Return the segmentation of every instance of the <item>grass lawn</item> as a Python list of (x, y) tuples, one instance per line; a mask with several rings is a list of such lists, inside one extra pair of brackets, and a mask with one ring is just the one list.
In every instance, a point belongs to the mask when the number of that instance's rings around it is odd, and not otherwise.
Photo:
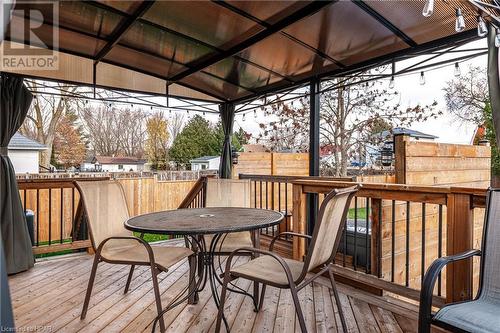
[[(169, 239), (169, 236), (165, 235), (149, 234), (144, 234), (143, 240), (144, 239), (147, 243), (165, 240)], [(73, 250), (66, 250), (62, 251), (50, 253), (40, 254), (35, 255), (35, 258), (42, 258), (49, 257), (66, 254), (72, 253), (75, 251)], [(39, 246), (44, 246), (49, 245), (47, 240), (43, 242), (39, 242)], [(69, 239), (63, 239), (63, 243), (67, 243), (71, 242), (71, 238), (67, 238)], [(60, 244), (59, 240), (54, 240), (53, 239), (52, 244)], [(139, 237), (141, 233), (135, 233), (134, 231), (134, 236)]]
[[(160, 241), (169, 239), (170, 236), (165, 235), (151, 234), (144, 234), (143, 238), (145, 241), (149, 243), (152, 242)], [(140, 237), (140, 233), (134, 232), (134, 236), (139, 237)]]
[[(360, 219), (366, 219), (366, 208), (358, 208), (357, 211), (357, 218)], [(355, 215), (355, 210), (354, 208), (350, 208), (348, 212), (348, 218), (350, 219), (354, 219)]]

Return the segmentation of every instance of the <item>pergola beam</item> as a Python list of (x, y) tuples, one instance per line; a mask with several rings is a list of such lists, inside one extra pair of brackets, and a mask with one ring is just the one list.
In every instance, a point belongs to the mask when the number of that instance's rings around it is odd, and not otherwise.
[(215, 54), (206, 58), (204, 57), (186, 65), (188, 69), (177, 74), (171, 77), (168, 81), (176, 82), (190, 75), (200, 71), (216, 63), (234, 55), (248, 48), (285, 28), (315, 13), (335, 1), (314, 1), (299, 10), (273, 24), (268, 28), (237, 44), (223, 52)]
[(154, 5), (155, 1), (153, 0), (144, 0), (141, 4), (134, 12), (123, 20), (115, 29), (112, 33), (110, 39), (106, 45), (98, 52), (94, 59), (95, 63), (97, 63), (103, 59), (120, 40), (128, 31), (137, 20), (137, 19), (141, 17)]

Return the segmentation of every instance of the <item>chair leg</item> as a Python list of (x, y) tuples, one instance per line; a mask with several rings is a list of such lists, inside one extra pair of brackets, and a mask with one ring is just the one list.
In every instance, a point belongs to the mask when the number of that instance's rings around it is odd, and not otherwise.
[(305, 320), (303, 314), (298, 297), (297, 290), (295, 286), (294, 285), (290, 285), (290, 290), (294, 304), (299, 323), (301, 330), (302, 333), (307, 333), (307, 329), (305, 325)]
[(80, 315), (81, 320), (85, 319), (87, 312), (90, 299), (97, 270), (97, 267), (100, 260), (100, 256), (97, 254), (95, 254), (92, 268), (89, 280), (85, 298), (84, 303), (82, 310), (81, 317)]
[(188, 260), (189, 264), (189, 279), (188, 292), (190, 295), (188, 300), (188, 304), (197, 304), (198, 300), (198, 294), (195, 289), (196, 289), (196, 285), (195, 281), (196, 275), (197, 260), (196, 255), (191, 255)]
[(257, 311), (260, 311), (262, 308), (265, 296), (266, 290), (266, 285), (264, 284), (262, 285), (262, 289), (261, 291), (259, 303)]
[(215, 332), (218, 333), (221, 331), (221, 326), (223, 315), (225, 299), (226, 299), (227, 288), (230, 278), (230, 274), (226, 273), (224, 276), (223, 284), (222, 289), (217, 317), (216, 324)]
[(253, 296), (254, 308), (254, 312), (258, 312), (259, 310), (259, 283), (255, 281), (253, 283)]
[(343, 331), (347, 333), (347, 327), (344, 316), (341, 303), (340, 300), (337, 290), (336, 285), (334, 278), (333, 273), (330, 268), (328, 269), (330, 280), (331, 283), (334, 296), (338, 310), (341, 323), (343, 330)]
[[(152, 265), (151, 269), (153, 286), (155, 297), (156, 304), (158, 315), (160, 315), (162, 311), (161, 300), (161, 295), (159, 289), (158, 279), (157, 277), (159, 273), (158, 269)], [(160, 331), (161, 333), (165, 332), (165, 326), (163, 316), (159, 319)]]
[(126, 294), (129, 290), (130, 285), (132, 278), (135, 266), (136, 265), (131, 265), (131, 266), (127, 280), (126, 285), (124, 290), (124, 294)]

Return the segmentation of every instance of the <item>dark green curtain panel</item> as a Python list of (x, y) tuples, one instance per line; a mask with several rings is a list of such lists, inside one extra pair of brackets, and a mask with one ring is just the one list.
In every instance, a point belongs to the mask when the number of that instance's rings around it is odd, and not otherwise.
[(498, 49), (495, 45), (495, 40), (496, 30), (491, 24), (489, 28), (488, 43), (488, 81), (490, 100), (492, 111), (492, 116), (493, 124), (495, 129), (497, 146), (500, 147), (500, 83), (498, 57)]
[(2, 73), (0, 77), (0, 187), (0, 225), (4, 251), (7, 273), (12, 274), (24, 271), (34, 266), (34, 259), (25, 216), (16, 180), (13, 166), (7, 154), (7, 147), (11, 138), (20, 127), (25, 118), (32, 100), (33, 96), (24, 85), (21, 78), (15, 77)]
[(231, 178), (232, 170), (232, 153), (231, 140), (233, 132), (233, 126), (235, 113), (235, 109), (234, 104), (227, 103), (220, 106), (220, 112), (222, 124), (224, 132), (224, 139), (219, 170), (219, 178)]

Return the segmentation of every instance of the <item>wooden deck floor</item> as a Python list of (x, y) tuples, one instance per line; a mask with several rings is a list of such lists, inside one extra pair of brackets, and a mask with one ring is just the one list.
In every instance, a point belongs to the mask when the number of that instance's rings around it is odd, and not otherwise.
[[(92, 255), (83, 255), (40, 262), (30, 271), (13, 276), (9, 280), (16, 324), (18, 328), (43, 332), (150, 332), (155, 310), (150, 271), (144, 267), (137, 268), (128, 294), (124, 295), (123, 291), (128, 271), (128, 266), (103, 264), (99, 267), (87, 317), (83, 322), (79, 318), (92, 262)], [(339, 285), (344, 311), (350, 332), (416, 332), (416, 307), (394, 299), (378, 297), (344, 285)], [(289, 291), (269, 287), (263, 309), (259, 314), (254, 313), (251, 300), (238, 294), (229, 293), (225, 311), (232, 332), (298, 332), (293, 305)], [(336, 308), (326, 278), (320, 280), (299, 293), (310, 332), (332, 332), (341, 331)], [(201, 293), (198, 305), (182, 304), (165, 314), (165, 322), (169, 332), (213, 332), (216, 309), (208, 287)], [(183, 261), (159, 277), (164, 305), (187, 284), (187, 262)], [(249, 281), (236, 281), (243, 288), (250, 288)]]

